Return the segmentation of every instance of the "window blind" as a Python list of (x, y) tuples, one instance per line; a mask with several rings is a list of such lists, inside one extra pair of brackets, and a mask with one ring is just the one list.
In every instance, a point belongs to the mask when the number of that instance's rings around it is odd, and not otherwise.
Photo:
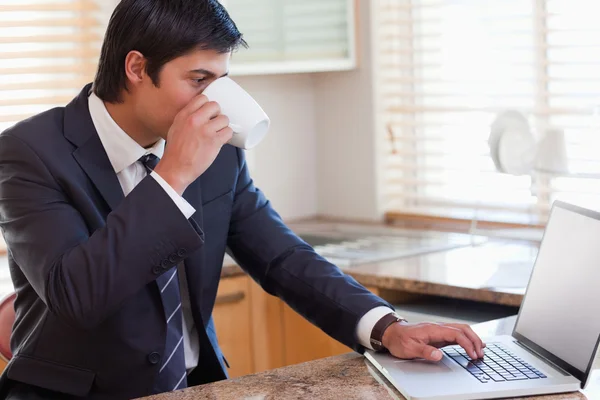
[(306, 0), (302, 1), (290, 0), (222, 0), (250, 47), (248, 50), (242, 49), (234, 57), (233, 62), (251, 62), (294, 61), (340, 59), (349, 57), (349, 17), (352, 11), (349, 0)]
[(0, 0), (0, 132), (19, 121), (55, 106), (63, 106), (70, 101), (85, 84), (91, 82), (95, 73), (103, 33), (102, 14), (101, 6), (96, 1), (88, 0)]
[[(514, 0), (492, 1), (468, 0), (376, 0), (377, 28), (378, 92), (384, 118), (385, 200), (387, 212), (537, 224), (545, 221), (552, 201), (558, 198), (591, 207), (600, 205), (600, 118), (598, 106), (600, 102), (600, 29), (593, 17), (600, 6), (585, 0)], [(514, 176), (497, 172), (490, 156), (487, 141), (494, 118), (501, 112), (509, 109), (518, 110), (526, 116), (535, 132), (551, 127), (564, 129), (570, 174), (562, 176), (536, 171), (524, 176)]]
[[(85, 84), (92, 81), (96, 70), (103, 32), (107, 20), (106, 15), (114, 5), (107, 0), (102, 4), (96, 1), (88, 0), (0, 0), (0, 132), (22, 120), (53, 107), (66, 105), (81, 89)], [(5, 273), (9, 270), (2, 269), (0, 276), (0, 292), (10, 281)], [(0, 236), (0, 254), (6, 246), (3, 240)]]

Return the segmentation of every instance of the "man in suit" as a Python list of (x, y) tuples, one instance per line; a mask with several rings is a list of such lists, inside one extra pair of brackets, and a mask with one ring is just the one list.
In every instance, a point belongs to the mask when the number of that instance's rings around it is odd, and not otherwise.
[(391, 307), (317, 254), (285, 226), (261, 191), (252, 184), (243, 151), (226, 144), (232, 135), (227, 117), (201, 93), (208, 84), (227, 73), (231, 51), (246, 43), (223, 7), (215, 0), (122, 0), (113, 14), (104, 41), (96, 78), (68, 106), (52, 109), (20, 123), (0, 135), (0, 224), (8, 247), (10, 269), (16, 292), (16, 318), (11, 343), (14, 355), (0, 382), (4, 395), (11, 400), (53, 398), (125, 399), (163, 392), (227, 378), (226, 363), (219, 347), (211, 316), (226, 248), (244, 270), (270, 294), (276, 295), (331, 336), (359, 352), (373, 346), (404, 358), (419, 357), (440, 360), (439, 346), (458, 342), (474, 357), (482, 356), (484, 344), (466, 325), (408, 324), (392, 314)]

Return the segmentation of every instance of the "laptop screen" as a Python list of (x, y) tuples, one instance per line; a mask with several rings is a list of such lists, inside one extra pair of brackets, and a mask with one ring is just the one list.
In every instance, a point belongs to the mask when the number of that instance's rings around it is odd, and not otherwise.
[(587, 370), (600, 334), (600, 214), (556, 201), (551, 214), (515, 328), (516, 338), (520, 335), (583, 373)]

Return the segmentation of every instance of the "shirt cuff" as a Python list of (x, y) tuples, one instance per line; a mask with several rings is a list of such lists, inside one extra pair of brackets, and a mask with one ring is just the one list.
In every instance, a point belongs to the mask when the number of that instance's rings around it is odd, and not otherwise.
[(150, 175), (155, 179), (171, 198), (183, 214), (187, 220), (197, 211), (193, 207), (182, 197), (156, 172), (152, 171)]
[(374, 350), (370, 343), (371, 334), (374, 327), (377, 322), (384, 316), (395, 311), (388, 307), (383, 306), (379, 306), (372, 309), (365, 314), (359, 321), (357, 327), (357, 337), (360, 344), (365, 347), (369, 349)]

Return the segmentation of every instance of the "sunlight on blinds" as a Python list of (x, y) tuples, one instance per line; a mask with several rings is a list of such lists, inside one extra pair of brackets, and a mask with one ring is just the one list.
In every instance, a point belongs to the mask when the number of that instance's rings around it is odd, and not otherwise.
[[(574, 177), (557, 177), (552, 180), (550, 191), (552, 199), (559, 199), (598, 209), (600, 205), (600, 27), (598, 23), (597, 16), (600, 11), (600, 3), (583, 0), (547, 0), (548, 60), (548, 73), (549, 77), (548, 90), (549, 103), (552, 107), (573, 108), (581, 112), (551, 115), (549, 123), (564, 128), (567, 142), (567, 155), (569, 159), (569, 170), (573, 173)], [(587, 175), (587, 178), (578, 178), (577, 175)]]
[(529, 223), (545, 220), (551, 200), (557, 197), (581, 203), (585, 200), (600, 202), (600, 179), (561, 177), (535, 172), (530, 176), (513, 176), (496, 172), (487, 143), (491, 124), (498, 113), (508, 109), (518, 109), (528, 117), (535, 131), (551, 126), (565, 129), (570, 170), (574, 173), (600, 173), (600, 157), (593, 152), (600, 146), (599, 125), (593, 115), (599, 92), (600, 36), (588, 1), (546, 0), (515, 0), (491, 1), (469, 0), (378, 0), (378, 57), (380, 61), (379, 89), (386, 124), (385, 173), (386, 210), (399, 212)]
[(0, 0), (0, 132), (26, 118), (55, 106), (64, 106), (74, 97), (84, 84), (93, 80), (103, 33), (100, 22), (100, 8), (94, 0)]
[(345, 0), (302, 0), (226, 0), (225, 5), (249, 44), (250, 49), (241, 49), (234, 55), (234, 61), (247, 62), (271, 60), (295, 61), (315, 59), (336, 59), (348, 57), (348, 12), (349, 2)]

